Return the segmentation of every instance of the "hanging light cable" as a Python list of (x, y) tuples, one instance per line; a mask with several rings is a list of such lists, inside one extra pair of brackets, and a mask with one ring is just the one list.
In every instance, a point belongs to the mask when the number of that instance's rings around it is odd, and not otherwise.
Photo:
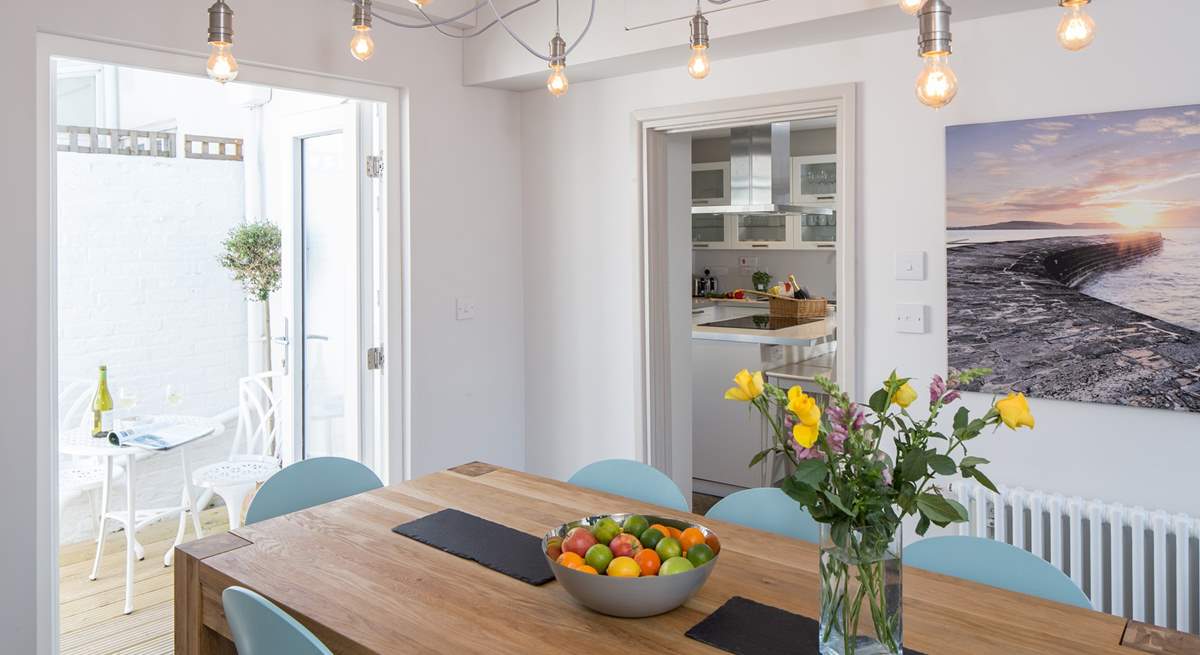
[(925, 62), (924, 68), (917, 79), (916, 86), (917, 97), (923, 104), (938, 109), (947, 105), (955, 98), (958, 86), (957, 78), (949, 63), (952, 52), (952, 37), (950, 29), (951, 6), (944, 0), (926, 0), (920, 11), (919, 18), (919, 54)]
[(233, 37), (233, 11), (224, 0), (217, 0), (208, 9), (209, 20), (208, 35), (208, 42), (212, 47), (210, 56), (206, 64), (206, 70), (209, 77), (222, 84), (230, 81), (236, 78), (238, 73), (238, 65), (232, 53)]
[(568, 93), (569, 81), (565, 73), (567, 48), (565, 40), (561, 36), (559, 30), (560, 17), (559, 0), (555, 0), (556, 18), (556, 32), (550, 43), (550, 50), (549, 67), (552, 71), (547, 81), (547, 89), (554, 97), (560, 97)]
[(1095, 21), (1085, 12), (1084, 7), (1089, 4), (1092, 0), (1060, 0), (1058, 5), (1066, 10), (1064, 15), (1059, 24), (1057, 32), (1058, 39), (1061, 45), (1068, 50), (1075, 51), (1081, 50), (1091, 44), (1095, 37)]
[(705, 79), (711, 71), (710, 63), (707, 51), (709, 45), (708, 20), (702, 13), (700, 0), (697, 0), (696, 12), (690, 22), (690, 46), (693, 52), (688, 64), (688, 74), (695, 79)]
[(373, 55), (375, 45), (370, 33), (372, 25), (372, 0), (355, 0), (353, 18), (353, 25), (354, 34), (350, 42), (350, 51), (355, 58), (361, 61), (365, 61)]

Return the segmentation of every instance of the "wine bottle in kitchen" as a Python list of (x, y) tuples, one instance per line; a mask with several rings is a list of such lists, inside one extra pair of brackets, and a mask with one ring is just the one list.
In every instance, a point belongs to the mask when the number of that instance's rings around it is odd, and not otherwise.
[(107, 384), (107, 366), (102, 364), (99, 368), (99, 376), (98, 383), (92, 403), (93, 421), (92, 436), (98, 438), (107, 438), (108, 433), (113, 430), (113, 413), (114, 403)]

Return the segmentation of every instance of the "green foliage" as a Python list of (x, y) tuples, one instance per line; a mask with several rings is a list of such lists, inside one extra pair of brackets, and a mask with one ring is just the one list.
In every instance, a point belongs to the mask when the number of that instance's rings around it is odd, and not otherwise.
[(249, 300), (267, 301), (271, 293), (279, 289), (281, 280), (281, 232), (278, 226), (265, 221), (244, 224), (231, 229), (221, 246), (223, 251), (218, 258), (220, 265), (232, 272), (233, 279), (240, 282)]

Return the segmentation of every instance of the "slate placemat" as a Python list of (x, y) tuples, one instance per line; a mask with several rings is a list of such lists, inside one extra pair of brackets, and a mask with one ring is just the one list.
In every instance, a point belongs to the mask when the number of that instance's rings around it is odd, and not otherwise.
[(447, 509), (392, 528), (394, 532), (455, 555), (475, 562), (509, 576), (534, 585), (542, 585), (555, 578), (541, 550), (541, 540), (536, 537), (458, 510)]
[[(736, 655), (819, 655), (819, 623), (812, 619), (741, 597), (734, 596), (716, 611), (694, 626), (686, 633), (687, 637)], [(905, 647), (905, 655), (923, 655), (917, 651)]]

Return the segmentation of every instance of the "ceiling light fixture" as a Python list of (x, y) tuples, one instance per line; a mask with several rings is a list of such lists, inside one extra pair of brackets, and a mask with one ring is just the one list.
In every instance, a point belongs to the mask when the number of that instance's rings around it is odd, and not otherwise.
[(567, 93), (569, 86), (569, 81), (565, 72), (566, 64), (566, 42), (557, 32), (550, 42), (550, 56), (549, 67), (552, 71), (547, 80), (547, 89), (554, 97), (561, 97)]
[(917, 15), (925, 1), (926, 0), (899, 0), (899, 6), (901, 10), (908, 14), (913, 16)]
[(373, 55), (375, 45), (370, 33), (372, 22), (372, 0), (363, 0), (355, 3), (353, 11), (353, 26), (354, 34), (350, 42), (350, 51), (355, 58), (361, 61), (365, 61)]
[(210, 55), (206, 64), (206, 70), (209, 77), (223, 84), (236, 78), (238, 73), (238, 65), (232, 53), (233, 37), (233, 10), (222, 0), (217, 0), (208, 9), (209, 20), (208, 35), (208, 43), (212, 46)]
[(423, 8), (430, 4), (431, 0), (409, 0), (411, 4), (412, 4), (420, 8)]
[(919, 55), (923, 58), (925, 65), (916, 82), (916, 91), (918, 99), (924, 104), (936, 109), (946, 106), (954, 99), (958, 87), (957, 78), (949, 63), (952, 52), (952, 37), (950, 29), (951, 6), (944, 0), (926, 0), (920, 11), (919, 18)]
[(1059, 5), (1065, 9), (1065, 13), (1059, 24), (1057, 32), (1058, 40), (1063, 47), (1072, 51), (1078, 51), (1090, 45), (1094, 40), (1096, 26), (1094, 20), (1085, 12), (1084, 8), (1092, 0), (1060, 0)]
[(697, 0), (697, 10), (690, 22), (690, 46), (693, 52), (688, 64), (688, 74), (695, 79), (705, 79), (711, 71), (710, 61), (707, 52), (709, 46), (708, 21), (702, 12), (699, 0)]

